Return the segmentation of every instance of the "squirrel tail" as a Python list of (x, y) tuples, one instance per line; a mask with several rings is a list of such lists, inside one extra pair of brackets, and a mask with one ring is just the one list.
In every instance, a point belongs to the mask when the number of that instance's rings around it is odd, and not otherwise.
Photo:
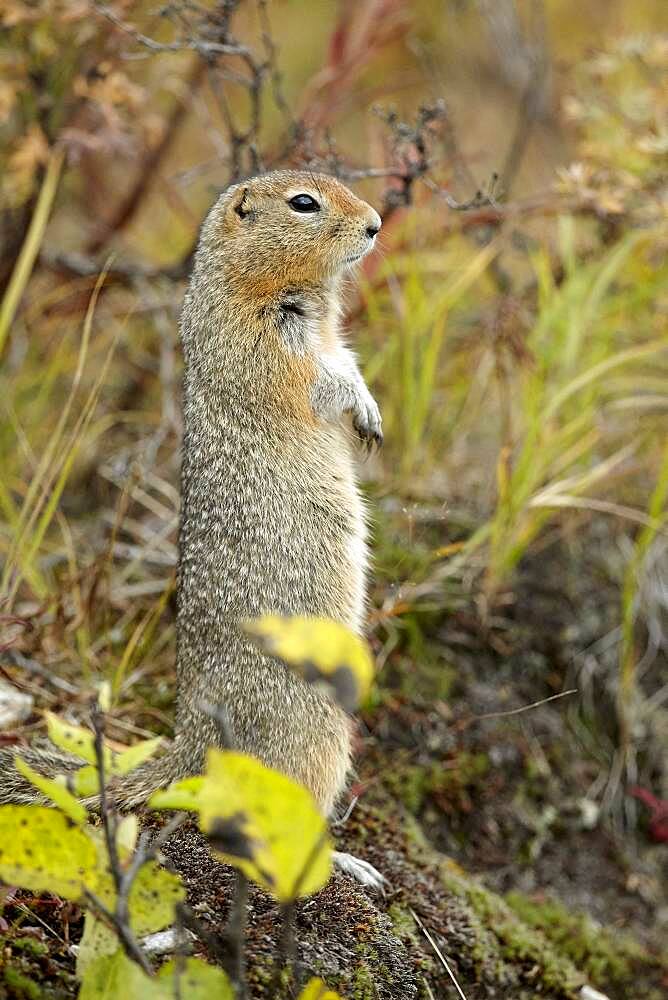
[(68, 773), (82, 766), (82, 761), (58, 750), (47, 748), (21, 748), (5, 747), (0, 750), (0, 805), (17, 804), (23, 805), (44, 802), (44, 798), (30, 782), (16, 769), (14, 761), (17, 756), (44, 777), (52, 778), (61, 773)]
[[(75, 771), (84, 764), (80, 759), (49, 747), (43, 748), (0, 748), (0, 805), (45, 803), (47, 799), (15, 768), (14, 760), (17, 756), (44, 777), (53, 778), (57, 775)], [(150, 759), (130, 773), (111, 781), (109, 785), (109, 796), (117, 808), (130, 809), (142, 806), (154, 791), (190, 774), (195, 773), (192, 768), (185, 769), (182, 762), (186, 759), (184, 749), (180, 747), (181, 739), (177, 736), (169, 749), (163, 756)], [(98, 801), (96, 796), (83, 802), (94, 810)]]

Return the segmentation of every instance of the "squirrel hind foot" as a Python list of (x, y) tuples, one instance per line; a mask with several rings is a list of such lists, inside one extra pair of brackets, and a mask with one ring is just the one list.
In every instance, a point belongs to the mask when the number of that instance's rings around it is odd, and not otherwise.
[(374, 892), (384, 895), (385, 888), (388, 884), (387, 879), (371, 864), (348, 853), (333, 851), (333, 862), (339, 870), (350, 876), (363, 886), (370, 889)]

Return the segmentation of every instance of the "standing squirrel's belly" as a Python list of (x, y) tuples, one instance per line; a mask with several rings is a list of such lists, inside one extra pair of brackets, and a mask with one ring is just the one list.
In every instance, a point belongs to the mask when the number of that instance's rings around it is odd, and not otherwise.
[[(324, 812), (329, 812), (344, 782), (350, 759), (350, 720), (327, 696), (257, 649), (237, 627), (240, 620), (268, 613), (332, 618), (360, 631), (364, 613), (364, 582), (367, 559), (363, 502), (357, 491), (348, 445), (342, 429), (328, 428), (298, 439), (237, 441), (233, 449), (222, 439), (215, 458), (200, 467), (190, 462), (183, 501), (177, 634), (179, 650), (179, 714), (176, 728), (188, 738), (194, 732), (199, 746), (214, 741), (217, 735), (201, 712), (201, 702), (218, 702), (226, 707), (237, 747), (311, 787)], [(195, 457), (198, 450), (191, 440), (188, 451)]]
[(220, 623), (222, 618), (244, 618), (265, 613), (294, 614), (334, 618), (359, 631), (362, 625), (367, 555), (363, 502), (357, 489), (345, 431), (330, 427), (297, 440), (290, 439), (272, 447), (252, 441), (228, 455), (223, 444), (216, 461), (198, 469), (190, 468), (190, 486), (184, 490), (183, 526), (181, 536), (180, 603), (206, 597), (206, 616)]

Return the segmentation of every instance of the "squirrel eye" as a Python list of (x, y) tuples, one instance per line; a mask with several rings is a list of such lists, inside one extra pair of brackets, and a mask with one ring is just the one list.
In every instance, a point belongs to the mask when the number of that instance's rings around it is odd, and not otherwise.
[(311, 196), (307, 194), (298, 194), (289, 200), (289, 204), (293, 210), (302, 213), (320, 212), (320, 204)]

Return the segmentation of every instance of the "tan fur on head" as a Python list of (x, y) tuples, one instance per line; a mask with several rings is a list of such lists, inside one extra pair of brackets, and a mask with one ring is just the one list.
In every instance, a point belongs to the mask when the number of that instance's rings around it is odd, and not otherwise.
[[(302, 171), (281, 171), (249, 179), (228, 189), (220, 198), (203, 229), (202, 240), (216, 255), (228, 249), (230, 254), (225, 263), (226, 274), (237, 290), (242, 291), (252, 299), (273, 294), (286, 285), (310, 284), (333, 278), (368, 252), (374, 244), (369, 232), (380, 229), (380, 218), (373, 208), (358, 198), (334, 177)], [(290, 199), (301, 194), (310, 195), (319, 205), (319, 211), (301, 213), (290, 207)]]

